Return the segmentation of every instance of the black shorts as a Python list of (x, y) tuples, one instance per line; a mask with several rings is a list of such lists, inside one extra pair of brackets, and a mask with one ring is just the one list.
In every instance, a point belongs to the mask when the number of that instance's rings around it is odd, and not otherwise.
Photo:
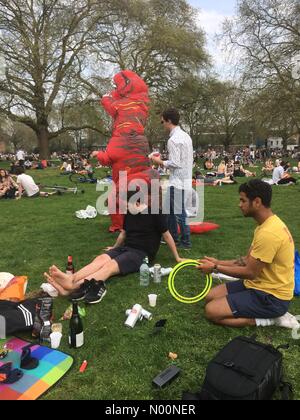
[(290, 305), (290, 301), (284, 301), (279, 299), (274, 296), (258, 290), (246, 288), (243, 280), (238, 280), (240, 281), (231, 282), (226, 285), (228, 293), (227, 299), (230, 307), (235, 318), (258, 319), (271, 319), (280, 317), (286, 314)]
[(105, 254), (107, 255), (117, 262), (121, 275), (125, 275), (138, 272), (142, 264), (145, 257), (147, 256), (145, 252), (135, 249), (127, 247), (119, 247), (108, 251)]

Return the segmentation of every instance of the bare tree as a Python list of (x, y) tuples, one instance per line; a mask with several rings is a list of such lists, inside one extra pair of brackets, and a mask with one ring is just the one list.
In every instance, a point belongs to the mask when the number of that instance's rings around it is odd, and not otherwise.
[(45, 158), (49, 156), (49, 141), (63, 132), (90, 127), (78, 127), (75, 123), (66, 127), (62, 122), (61, 126), (51, 131), (50, 115), (55, 104), (59, 102), (64, 106), (68, 101), (68, 97), (71, 92), (79, 88), (76, 78), (78, 71), (82, 69), (84, 53), (92, 41), (95, 24), (105, 23), (109, 13), (106, 6), (102, 11), (99, 5), (108, 3), (104, 1), (82, 0), (71, 1), (59, 0), (0, 0), (0, 28), (1, 32), (0, 47), (0, 54), (6, 63), (6, 68), (0, 77), (0, 112), (6, 115), (11, 119), (22, 123), (33, 129), (37, 137), (41, 156)]
[(284, 108), (294, 115), (294, 120), (297, 128), (300, 128), (299, 114), (300, 102), (300, 75), (295, 70), (296, 60), (300, 52), (300, 5), (299, 0), (239, 0), (238, 5), (238, 13), (237, 17), (227, 22), (224, 27), (225, 36), (235, 51), (239, 51), (239, 62), (242, 68), (245, 86), (249, 89), (255, 89), (261, 92), (270, 92), (284, 102)]
[(198, 26), (195, 18), (196, 14), (194, 9), (190, 6), (186, 0), (139, 0), (115, 0), (110, 2), (110, 9), (116, 11), (110, 15), (110, 24), (105, 34), (105, 39), (101, 34), (101, 40), (95, 45), (94, 52), (99, 60), (109, 63), (114, 67), (122, 69), (129, 68), (141, 75), (153, 91), (165, 92), (169, 88), (176, 87), (179, 81), (188, 74), (199, 71), (206, 67), (209, 60), (204, 48), (205, 40), (204, 33)]

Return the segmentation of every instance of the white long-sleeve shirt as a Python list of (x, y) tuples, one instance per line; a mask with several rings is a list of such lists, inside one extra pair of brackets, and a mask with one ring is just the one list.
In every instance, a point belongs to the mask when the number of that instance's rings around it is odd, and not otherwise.
[(193, 159), (193, 145), (191, 137), (187, 133), (181, 129), (182, 128), (178, 126), (171, 131), (170, 136), (168, 143), (168, 160), (164, 162), (164, 167), (170, 170), (170, 176), (169, 185), (174, 187), (178, 189), (192, 189)]

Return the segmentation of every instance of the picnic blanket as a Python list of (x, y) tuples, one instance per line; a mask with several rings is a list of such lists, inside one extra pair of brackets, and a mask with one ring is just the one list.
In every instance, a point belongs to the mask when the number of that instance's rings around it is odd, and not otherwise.
[[(73, 358), (70, 356), (59, 351), (38, 345), (34, 345), (31, 349), (32, 357), (39, 359), (39, 366), (35, 369), (30, 371), (26, 370), (22, 370), (24, 375), (19, 381), (11, 385), (0, 384), (0, 400), (35, 400), (40, 397), (54, 385), (69, 371), (73, 364)], [(0, 340), (0, 348), (6, 344), (7, 348), (11, 350), (6, 358), (0, 361), (0, 366), (13, 361), (13, 368), (20, 368), (20, 356), (22, 352), (22, 348), (30, 343), (17, 338), (12, 338), (5, 340)]]

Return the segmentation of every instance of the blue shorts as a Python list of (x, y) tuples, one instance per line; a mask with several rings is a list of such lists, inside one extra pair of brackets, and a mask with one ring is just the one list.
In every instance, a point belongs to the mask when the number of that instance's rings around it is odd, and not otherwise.
[(290, 301), (284, 301), (279, 299), (274, 296), (258, 290), (246, 288), (242, 279), (237, 281), (228, 283), (226, 285), (228, 293), (227, 300), (230, 307), (235, 318), (258, 319), (271, 319), (280, 317), (286, 314), (290, 305)]

